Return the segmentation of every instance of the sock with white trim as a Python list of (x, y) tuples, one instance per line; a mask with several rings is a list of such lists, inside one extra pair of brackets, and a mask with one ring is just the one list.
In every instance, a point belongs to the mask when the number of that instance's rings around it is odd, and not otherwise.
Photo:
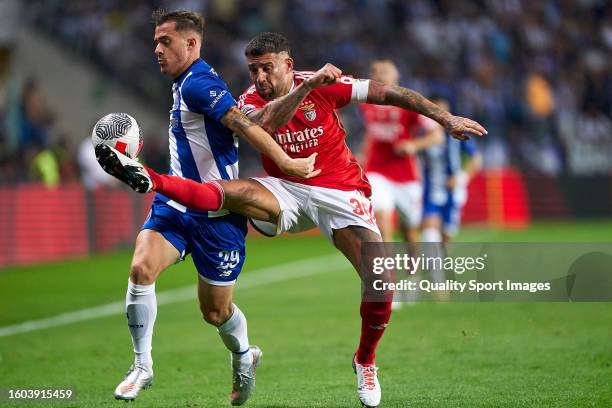
[(157, 307), (155, 291), (155, 283), (148, 285), (138, 285), (133, 283), (129, 279), (126, 297), (126, 313), (134, 350), (135, 354), (135, 365), (146, 369), (151, 372), (153, 363), (151, 355), (153, 328), (155, 322), (157, 311)]
[(218, 327), (218, 332), (227, 349), (231, 351), (233, 355), (232, 362), (235, 365), (248, 365), (252, 364), (252, 353), (249, 352), (249, 342), (247, 332), (247, 321), (242, 311), (233, 303), (233, 315), (224, 323)]

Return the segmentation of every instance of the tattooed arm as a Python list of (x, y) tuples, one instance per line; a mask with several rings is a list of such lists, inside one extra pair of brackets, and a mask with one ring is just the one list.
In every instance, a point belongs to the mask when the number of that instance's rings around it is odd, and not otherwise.
[(238, 135), (246, 140), (259, 152), (267, 156), (286, 174), (306, 178), (310, 178), (319, 174), (321, 170), (313, 171), (316, 155), (315, 153), (307, 158), (297, 159), (290, 158), (286, 153), (264, 129), (254, 123), (236, 107), (231, 107), (221, 119), (221, 123)]
[(367, 103), (383, 105), (391, 105), (417, 112), (434, 120), (442, 125), (455, 138), (461, 140), (467, 140), (472, 135), (482, 136), (488, 133), (479, 123), (470, 119), (453, 115), (432, 102), (417, 92), (397, 85), (387, 85), (370, 79), (369, 83)]
[(278, 98), (270, 102), (263, 107), (248, 114), (249, 118), (269, 132), (273, 132), (286, 124), (292, 119), (301, 103), (312, 90), (320, 86), (332, 85), (341, 75), (341, 71), (336, 67), (328, 63), (309, 78), (286, 95)]
[(255, 110), (248, 114), (248, 118), (259, 125), (267, 131), (272, 133), (283, 126), (288, 123), (295, 114), (299, 105), (306, 97), (310, 93), (311, 89), (305, 81), (289, 93), (270, 102), (260, 109)]

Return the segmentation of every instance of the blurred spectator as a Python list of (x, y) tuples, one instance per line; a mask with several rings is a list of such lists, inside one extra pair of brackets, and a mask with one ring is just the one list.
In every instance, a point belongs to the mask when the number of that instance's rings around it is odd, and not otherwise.
[(28, 78), (23, 85), (20, 114), (20, 127), (19, 144), (21, 148), (26, 148), (31, 145), (46, 146), (49, 144), (50, 128), (53, 122), (53, 117), (47, 106), (36, 79), (32, 78)]
[(58, 138), (57, 142), (52, 145), (52, 151), (58, 162), (60, 179), (63, 184), (67, 183), (78, 182), (79, 178), (79, 168), (75, 158), (76, 158), (76, 153), (69, 141), (70, 139), (67, 134), (63, 134)]
[(41, 182), (49, 188), (56, 187), (60, 182), (60, 176), (58, 163), (52, 151), (36, 143), (32, 143), (27, 146), (25, 150), (25, 155), (27, 159), (27, 163), (30, 163), (30, 180), (36, 182)]
[[(153, 55), (151, 11), (158, 6), (200, 8), (206, 18), (203, 56), (221, 73), (235, 95), (239, 95), (249, 84), (243, 53), (244, 44), (256, 33), (267, 30), (281, 31), (292, 42), (294, 58), (302, 64), (296, 69), (313, 69), (331, 61), (347, 73), (364, 76), (370, 60), (382, 57), (394, 58), (408, 86), (426, 94), (436, 93), (448, 96), (458, 114), (474, 117), (488, 127), (489, 135), (482, 143), (486, 166), (518, 165), (529, 171), (551, 174), (575, 170), (563, 154), (575, 156), (562, 133), (573, 120), (588, 123), (609, 121), (612, 113), (612, 81), (610, 77), (612, 48), (612, 3), (608, 0), (567, 1), (563, 0), (489, 0), (467, 1), (439, 0), (299, 0), (289, 1), (221, 0), (172, 2), (164, 0), (83, 2), (79, 0), (53, 1), (34, 0), (28, 3), (27, 17), (32, 24), (72, 48), (157, 106), (169, 106), (170, 96), (168, 83), (160, 74)], [(594, 148), (591, 135), (572, 132), (573, 142)], [(355, 110), (348, 109), (344, 117), (350, 130), (356, 126)], [(612, 148), (612, 137), (608, 133), (598, 147)], [(612, 164), (599, 163), (597, 171), (612, 171)], [(348, 143), (359, 145), (354, 132)], [(592, 104), (588, 116), (583, 108), (587, 103)], [(581, 132), (596, 128), (581, 125)], [(249, 161), (240, 165), (248, 172)]]

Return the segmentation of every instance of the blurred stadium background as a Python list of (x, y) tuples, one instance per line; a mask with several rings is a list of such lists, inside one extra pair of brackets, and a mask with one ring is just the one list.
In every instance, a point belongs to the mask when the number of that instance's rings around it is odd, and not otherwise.
[[(401, 69), (402, 84), (426, 94), (443, 94), (452, 100), (454, 113), (475, 118), (489, 130), (489, 136), (478, 141), (485, 159), (485, 170), (470, 186), (471, 194), (464, 216), (465, 222), (497, 226), (524, 227), (534, 221), (553, 218), (609, 217), (612, 213), (612, 81), (610, 76), (612, 41), (612, 8), (609, 1), (588, 0), (410, 1), (239, 1), (235, 0), (162, 2), (84, 1), (28, 1), (4, 0), (0, 2), (0, 203), (0, 266), (81, 256), (130, 244), (148, 205), (99, 174), (86, 141), (93, 123), (109, 111), (131, 112), (145, 129), (144, 161), (156, 170), (167, 170), (166, 112), (170, 103), (169, 81), (160, 74), (152, 50), (151, 10), (158, 6), (201, 10), (207, 19), (204, 57), (221, 72), (235, 96), (249, 85), (242, 52), (250, 36), (265, 30), (279, 30), (291, 40), (298, 69), (315, 69), (330, 61), (355, 76), (366, 76), (370, 59), (391, 57)], [(349, 131), (348, 142), (356, 153), (362, 148), (362, 128), (358, 109), (348, 108), (341, 113)], [(243, 177), (260, 173), (258, 156), (243, 142), (240, 167)]]
[[(315, 69), (330, 61), (352, 75), (366, 77), (370, 59), (391, 57), (401, 70), (401, 84), (425, 94), (443, 94), (452, 101), (454, 113), (475, 118), (489, 130), (489, 135), (478, 141), (486, 166), (471, 184), (460, 241), (611, 241), (612, 229), (612, 4), (605, 0), (410, 0), (339, 0), (79, 1), (0, 0), (0, 328), (123, 299), (131, 246), (153, 197), (136, 195), (100, 173), (88, 140), (92, 125), (104, 114), (120, 110), (134, 115), (145, 132), (142, 160), (160, 172), (167, 170), (167, 112), (170, 105), (170, 82), (160, 74), (153, 53), (151, 11), (157, 7), (200, 10), (206, 19), (203, 57), (222, 74), (236, 97), (249, 85), (242, 51), (249, 38), (262, 31), (278, 31), (289, 37), (298, 69)], [(406, 331), (391, 331), (381, 350), (381, 364), (388, 363), (388, 376), (413, 378), (429, 371), (431, 378), (413, 382), (411, 391), (387, 382), (390, 406), (402, 406), (407, 395), (420, 406), (611, 406), (611, 311), (610, 305), (516, 305), (418, 305), (393, 320)], [(129, 339), (119, 307), (111, 317), (33, 333), (0, 338), (0, 386), (69, 385), (92, 397), (74, 406), (104, 405), (129, 356)], [(281, 338), (264, 340), (272, 332), (283, 331), (307, 356), (352, 348), (350, 333), (358, 329), (353, 300), (357, 300), (357, 281), (344, 265), (345, 274), (334, 274), (324, 289), (314, 277), (302, 278), (299, 292), (290, 282), (238, 292), (254, 333), (279, 355), (291, 348)], [(148, 405), (216, 406), (225, 395), (225, 361), (218, 358), (221, 348), (207, 349), (199, 362), (189, 360), (206, 342), (215, 343), (213, 330), (202, 330), (194, 302), (169, 305), (160, 316), (155, 346), (168, 381), (157, 390), (166, 400), (149, 399)], [(288, 384), (277, 384), (273, 373), (294, 382), (303, 380), (297, 356), (286, 357), (261, 380), (259, 392), (273, 394), (254, 402), (255, 406), (355, 406), (341, 397), (352, 393), (352, 378), (338, 355), (322, 363), (328, 372), (297, 391)], [(311, 258), (334, 251), (321, 237), (309, 236), (268, 241), (251, 234), (246, 272)], [(348, 129), (348, 143), (356, 153), (362, 148), (363, 131), (358, 110), (350, 107), (341, 112)], [(179, 288), (195, 280), (189, 261), (160, 279), (160, 289)], [(260, 174), (259, 157), (244, 142), (241, 147), (241, 176)], [(169, 340), (179, 328), (196, 332), (196, 339), (186, 339), (180, 352)], [(312, 345), (309, 323), (338, 334)], [(393, 353), (409, 353), (414, 364), (407, 374), (393, 358)], [(98, 378), (83, 379), (74, 373), (91, 369), (93, 357)], [(317, 405), (306, 398), (331, 384)], [(75, 350), (87, 360), (76, 362), (65, 356)], [(349, 287), (354, 298), (340, 299), (337, 292)], [(336, 314), (329, 315), (324, 299), (332, 301)], [(308, 320), (312, 309), (327, 318)], [(31, 371), (53, 372), (53, 380)], [(200, 377), (203, 360), (211, 371)], [(572, 382), (563, 370), (576, 370)], [(536, 391), (533, 381), (548, 384)], [(206, 388), (189, 394), (204, 381)], [(500, 364), (510, 368), (500, 374)], [(523, 356), (512, 361), (512, 352)], [(188, 389), (172, 389), (178, 383)]]

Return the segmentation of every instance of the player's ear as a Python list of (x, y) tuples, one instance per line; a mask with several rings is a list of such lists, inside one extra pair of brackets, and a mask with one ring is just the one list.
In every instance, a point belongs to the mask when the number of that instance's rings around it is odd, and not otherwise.
[(198, 42), (196, 37), (194, 36), (190, 36), (186, 38), (187, 44), (189, 49), (195, 48), (198, 46)]
[(291, 57), (287, 57), (285, 60), (286, 66), (287, 64), (288, 71), (292, 71), (294, 67), (294, 62), (292, 58)]

